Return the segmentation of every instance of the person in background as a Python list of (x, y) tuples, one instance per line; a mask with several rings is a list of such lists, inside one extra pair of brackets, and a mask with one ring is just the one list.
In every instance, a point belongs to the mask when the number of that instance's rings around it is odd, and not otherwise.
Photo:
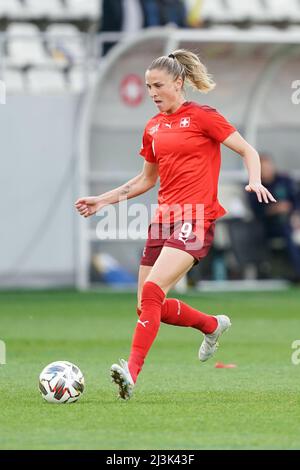
[(203, 0), (187, 0), (186, 4), (187, 10), (186, 14), (187, 18), (187, 26), (193, 28), (198, 28), (202, 27), (202, 20), (201, 15), (203, 4)]
[[(100, 32), (121, 32), (123, 25), (123, 0), (102, 0), (102, 15), (100, 27)], [(115, 41), (108, 41), (103, 43), (103, 56), (105, 56), (109, 51), (116, 43)]]
[(249, 193), (250, 204), (255, 216), (263, 226), (266, 241), (276, 238), (281, 238), (284, 240), (290, 262), (294, 270), (294, 276), (291, 280), (296, 282), (300, 282), (300, 246), (295, 235), (299, 233), (300, 217), (300, 200), (295, 181), (288, 175), (278, 172), (274, 163), (270, 155), (266, 154), (261, 154), (261, 169), (262, 183), (274, 196), (277, 200), (277, 204), (273, 205), (264, 205), (258, 204), (256, 199)]
[[(186, 10), (183, 0), (103, 0), (102, 7), (102, 15), (99, 32), (112, 32), (133, 33), (143, 28), (168, 25), (171, 24), (181, 27), (186, 27)], [(103, 45), (103, 56), (105, 56), (109, 51), (118, 41), (106, 41)]]
[(144, 27), (148, 27), (163, 26), (170, 24), (175, 25), (179, 27), (186, 27), (186, 11), (185, 4), (183, 0), (139, 0), (144, 14)]

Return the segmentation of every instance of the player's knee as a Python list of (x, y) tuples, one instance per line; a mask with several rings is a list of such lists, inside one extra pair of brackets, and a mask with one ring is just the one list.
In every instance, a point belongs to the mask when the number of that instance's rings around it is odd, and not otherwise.
[(170, 287), (170, 285), (169, 281), (163, 279), (163, 278), (153, 275), (149, 275), (146, 280), (145, 282), (151, 282), (155, 284), (156, 284), (166, 295)]

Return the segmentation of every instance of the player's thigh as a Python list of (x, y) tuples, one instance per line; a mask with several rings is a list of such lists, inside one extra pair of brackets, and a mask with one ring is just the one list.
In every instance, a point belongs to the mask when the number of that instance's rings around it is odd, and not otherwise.
[(175, 283), (179, 281), (184, 274), (190, 270), (194, 263), (194, 259), (192, 255), (182, 250), (170, 247), (163, 247), (163, 248), (160, 254), (150, 272), (146, 280), (153, 282), (160, 286), (162, 290), (166, 293)]
[(152, 266), (148, 266), (140, 265), (139, 271), (138, 282), (137, 302), (137, 305), (140, 310), (141, 308), (141, 299), (142, 291), (145, 281), (150, 273), (152, 268)]

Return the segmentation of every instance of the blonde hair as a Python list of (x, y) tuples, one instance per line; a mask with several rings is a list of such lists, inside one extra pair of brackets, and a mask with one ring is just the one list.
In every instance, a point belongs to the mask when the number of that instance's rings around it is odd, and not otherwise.
[(207, 93), (215, 88), (215, 83), (210, 75), (209, 75), (205, 66), (200, 60), (198, 56), (192, 52), (184, 49), (179, 49), (166, 56), (162, 56), (154, 60), (149, 66), (148, 70), (159, 69), (159, 70), (164, 69), (176, 80), (180, 76), (185, 84), (185, 80), (195, 89), (203, 93)]

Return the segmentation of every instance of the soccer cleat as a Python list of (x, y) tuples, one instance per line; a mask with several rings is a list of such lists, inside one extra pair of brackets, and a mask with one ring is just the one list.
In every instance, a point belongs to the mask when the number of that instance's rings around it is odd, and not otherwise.
[(200, 361), (204, 362), (208, 360), (215, 352), (218, 347), (218, 339), (221, 335), (223, 333), (231, 327), (231, 322), (228, 316), (224, 315), (218, 315), (214, 317), (218, 320), (218, 325), (216, 329), (213, 333), (207, 334), (204, 335), (204, 339), (199, 349), (198, 357)]
[(127, 400), (131, 398), (133, 391), (134, 383), (129, 370), (127, 361), (120, 359), (120, 364), (113, 364), (110, 369), (111, 377), (111, 381), (116, 384), (117, 384), (119, 388), (119, 392), (118, 397), (124, 400)]

